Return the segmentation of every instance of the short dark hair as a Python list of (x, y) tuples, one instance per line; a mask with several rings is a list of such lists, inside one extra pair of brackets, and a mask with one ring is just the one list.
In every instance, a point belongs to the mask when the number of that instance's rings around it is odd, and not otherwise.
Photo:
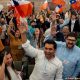
[(57, 46), (56, 42), (52, 39), (47, 39), (44, 43), (44, 47), (46, 43), (51, 44), (55, 45), (54, 46), (54, 49), (58, 48), (57, 47)]
[(76, 17), (77, 14), (74, 10), (73, 12), (72, 10), (71, 15), (75, 15)]
[(67, 39), (70, 35), (70, 37), (75, 37), (76, 40), (77, 38), (77, 36), (75, 32), (71, 32), (67, 35)]

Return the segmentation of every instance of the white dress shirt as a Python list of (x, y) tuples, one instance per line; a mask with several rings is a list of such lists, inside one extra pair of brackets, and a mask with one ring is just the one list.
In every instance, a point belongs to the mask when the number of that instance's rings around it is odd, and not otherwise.
[(35, 57), (35, 64), (32, 74), (30, 76), (30, 80), (55, 80), (53, 79), (58, 80), (62, 80), (62, 75), (63, 69), (62, 62), (56, 57), (55, 57), (50, 60), (49, 60), (46, 58), (43, 50), (36, 49), (31, 46), (29, 41), (27, 39), (27, 42), (23, 44), (22, 45), (22, 46), (26, 52), (27, 55), (33, 57)]

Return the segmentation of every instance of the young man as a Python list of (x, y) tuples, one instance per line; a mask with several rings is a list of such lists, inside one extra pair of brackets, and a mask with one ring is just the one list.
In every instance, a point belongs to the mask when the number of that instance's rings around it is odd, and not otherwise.
[(29, 41), (27, 39), (26, 41), (26, 36), (24, 32), (26, 30), (23, 29), (22, 31), (21, 27), (19, 27), (20, 29), (21, 34), (22, 38), (22, 40), (24, 43), (23, 42), (22, 46), (26, 52), (26, 55), (30, 56), (35, 58), (35, 66), (33, 71), (30, 77), (30, 80), (55, 80), (53, 79), (58, 80), (62, 80), (62, 76), (63, 68), (62, 63), (55, 55), (56, 47), (57, 47), (56, 43), (52, 40), (49, 40), (45, 41), (44, 45), (44, 47), (45, 45), (44, 50), (45, 51), (34, 48), (31, 46)]
[(72, 80), (76, 78), (78, 75), (80, 71), (80, 48), (75, 45), (76, 43), (76, 37), (75, 33), (72, 32), (68, 34), (66, 40), (66, 42), (56, 42), (57, 44), (56, 56), (63, 62), (63, 68), (64, 66), (63, 71), (63, 76), (64, 80), (67, 79), (71, 79), (69, 80), (73, 79)]

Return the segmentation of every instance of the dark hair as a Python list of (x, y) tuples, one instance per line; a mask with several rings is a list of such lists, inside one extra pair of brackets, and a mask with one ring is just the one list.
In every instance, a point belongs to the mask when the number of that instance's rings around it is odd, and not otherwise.
[(10, 54), (11, 52), (10, 48), (8, 46), (4, 48), (5, 49), (1, 51), (0, 54), (0, 65), (2, 65), (4, 56), (6, 52), (6, 55)]
[(33, 20), (29, 22), (31, 23), (30, 24), (36, 21)]
[[(6, 52), (6, 55), (11, 54), (11, 50), (10, 47), (5, 47), (5, 48), (0, 54), (0, 65), (2, 65), (4, 56)], [(11, 80), (11, 78), (10, 74), (7, 69), (7, 65), (5, 65), (5, 75), (9, 78), (7, 79)], [(14, 68), (13, 61), (11, 66), (14, 71)]]
[(57, 46), (56, 42), (52, 39), (47, 39), (44, 43), (44, 47), (46, 43), (51, 44), (55, 45), (54, 46), (54, 49), (58, 48), (57, 47)]
[(73, 12), (72, 10), (71, 15), (75, 15), (76, 17), (77, 14), (74, 10)]
[(70, 36), (71, 37), (75, 37), (76, 40), (77, 38), (77, 37), (76, 33), (72, 32), (71, 32), (67, 35), (66, 39), (67, 38)]
[[(38, 27), (37, 27), (34, 29), (38, 28), (40, 31), (38, 40), (37, 44), (39, 48), (43, 45), (41, 44), (43, 40), (43, 33), (42, 29), (41, 29)], [(33, 34), (33, 38), (35, 41), (36, 38), (35, 31)]]

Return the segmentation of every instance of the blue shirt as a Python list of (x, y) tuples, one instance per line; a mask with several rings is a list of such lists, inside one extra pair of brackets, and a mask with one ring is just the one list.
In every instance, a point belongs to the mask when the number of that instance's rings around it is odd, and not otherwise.
[(57, 43), (57, 47), (56, 54), (58, 58), (62, 61), (63, 65), (63, 76), (64, 80), (69, 77), (73, 77), (73, 78), (78, 76), (78, 74), (80, 71), (80, 48), (75, 45), (72, 49), (68, 49), (66, 46), (66, 43), (64, 42), (55, 42)]
[(65, 41), (64, 38), (63, 33), (59, 32), (57, 32), (55, 36), (50, 35), (52, 34), (46, 36), (44, 40), (44, 42), (49, 39), (52, 39), (56, 41)]

